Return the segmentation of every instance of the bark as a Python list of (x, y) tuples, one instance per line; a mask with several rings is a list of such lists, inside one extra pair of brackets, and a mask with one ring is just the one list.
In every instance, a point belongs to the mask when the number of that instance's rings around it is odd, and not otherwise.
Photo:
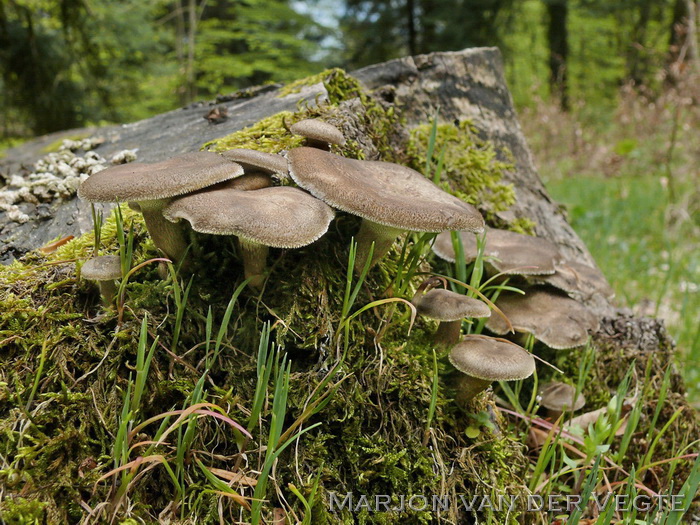
[(568, 41), (568, 31), (567, 27), (568, 9), (567, 0), (550, 0), (547, 4), (547, 10), (549, 18), (547, 36), (549, 51), (550, 86), (552, 94), (558, 98), (560, 106), (565, 110), (569, 110), (567, 61), (569, 52)]

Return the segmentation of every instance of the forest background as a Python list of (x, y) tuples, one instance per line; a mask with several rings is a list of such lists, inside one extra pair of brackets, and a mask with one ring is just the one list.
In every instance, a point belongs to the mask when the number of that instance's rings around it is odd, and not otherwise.
[(279, 0), (3, 0), (0, 4), (0, 146), (6, 147), (39, 134), (76, 127), (135, 121), (198, 101), (263, 83), (291, 81), (334, 66), (349, 70), (401, 56), (479, 46), (498, 46), (503, 54), (508, 83), (543, 180), (552, 196), (566, 208), (573, 225), (616, 290), (619, 304), (640, 314), (664, 317), (679, 348), (678, 356), (695, 406), (700, 406), (700, 140), (700, 72), (697, 35), (698, 2), (694, 0), (322, 0), (295, 1)]

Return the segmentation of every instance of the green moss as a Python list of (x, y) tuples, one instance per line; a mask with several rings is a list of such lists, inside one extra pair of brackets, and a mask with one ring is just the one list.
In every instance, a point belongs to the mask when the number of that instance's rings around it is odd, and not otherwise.
[[(383, 106), (363, 91), (358, 81), (340, 69), (332, 69), (293, 83), (282, 89), (282, 95), (296, 92), (305, 85), (312, 85), (322, 82), (328, 94), (328, 101), (312, 106), (304, 105), (296, 112), (284, 111), (263, 119), (251, 126), (205, 144), (203, 149), (219, 152), (235, 148), (249, 148), (274, 153), (300, 146), (304, 139), (289, 133), (289, 126), (303, 119), (316, 118), (331, 120), (339, 118), (338, 107), (342, 104), (354, 100), (359, 101), (360, 106), (354, 116), (357, 120), (352, 124), (364, 135), (372, 137), (378, 150), (390, 161), (393, 157), (393, 149), (389, 142), (393, 134), (397, 118), (392, 108)], [(357, 142), (350, 139), (343, 148), (334, 146), (333, 150), (350, 158), (364, 158), (364, 151)]]
[(44, 512), (46, 504), (39, 501), (22, 498), (8, 499), (0, 504), (0, 515), (4, 523), (8, 525), (39, 525), (45, 522), (44, 517)]
[[(474, 205), (486, 213), (486, 219), (492, 221), (495, 213), (506, 210), (515, 203), (515, 191), (512, 184), (502, 182), (504, 171), (515, 169), (511, 163), (500, 160), (498, 153), (492, 144), (479, 138), (471, 123), (465, 121), (458, 125), (450, 124), (438, 124), (434, 152), (434, 160), (444, 155), (444, 160), (440, 183), (443, 188), (461, 199)], [(412, 129), (407, 151), (413, 160), (413, 167), (421, 172), (425, 169), (432, 125), (426, 124)]]

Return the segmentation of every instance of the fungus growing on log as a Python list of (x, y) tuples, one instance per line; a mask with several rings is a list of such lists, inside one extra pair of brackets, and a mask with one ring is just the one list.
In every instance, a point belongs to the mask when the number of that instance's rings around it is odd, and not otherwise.
[(441, 322), (434, 336), (435, 343), (440, 346), (451, 346), (459, 342), (461, 331), (461, 323), (464, 318), (485, 318), (491, 316), (491, 311), (487, 304), (479, 300), (441, 288), (433, 288), (425, 291), (421, 285), (411, 301), (416, 308), (418, 314)]
[(91, 176), (81, 184), (77, 194), (80, 198), (89, 202), (133, 202), (140, 210), (155, 245), (175, 262), (181, 262), (188, 244), (180, 228), (165, 220), (162, 215), (162, 210), (173, 197), (189, 193), (243, 175), (243, 167), (212, 152), (194, 152), (177, 156), (161, 162), (151, 164), (139, 163), (130, 163), (108, 168)]
[(362, 217), (363, 221), (356, 237), (358, 245), (355, 269), (359, 271), (363, 268), (372, 244), (375, 245), (370, 267), (388, 252), (396, 238), (405, 230), (435, 233), (450, 230), (483, 231), (484, 220), (474, 207), (445, 192), (418, 172), (401, 165), (385, 162), (348, 159), (315, 148), (301, 147), (288, 152), (290, 175), (298, 185), (334, 208)]
[[(598, 330), (599, 319), (582, 304), (564, 295), (539, 287), (525, 289), (525, 295), (513, 293), (503, 293), (495, 303), (508, 318), (516, 331), (529, 333), (548, 346), (555, 349), (567, 349), (584, 345), (588, 339), (588, 332)], [(505, 335), (509, 330), (504, 320), (492, 315), (487, 322), (486, 327), (497, 335)]]
[(115, 280), (122, 277), (121, 266), (121, 261), (119, 257), (115, 255), (104, 255), (91, 258), (85, 262), (81, 268), (81, 276), (88, 280), (97, 281), (103, 302), (108, 306), (112, 303), (116, 294), (116, 285)]
[(254, 288), (262, 288), (268, 248), (299, 248), (314, 242), (324, 234), (334, 216), (334, 211), (323, 202), (296, 188), (290, 187), (269, 187), (251, 191), (244, 191), (228, 188), (202, 191), (175, 199), (163, 210), (164, 217), (170, 221), (187, 220), (194, 231), (208, 234), (237, 236), (244, 265), (245, 277), (250, 279), (249, 285)]
[[(554, 274), (556, 270), (556, 264), (561, 261), (562, 257), (555, 245), (545, 239), (494, 228), (486, 228), (484, 256), (488, 258), (487, 262), (498, 272), (517, 275), (539, 275)], [(456, 258), (451, 236), (449, 232), (445, 232), (438, 235), (433, 246), (434, 253), (444, 260), (454, 263)], [(460, 232), (466, 263), (472, 262), (477, 257), (477, 243), (476, 236), (471, 232)]]
[(494, 381), (510, 381), (524, 379), (532, 375), (535, 369), (535, 361), (531, 354), (517, 344), (501, 339), (478, 335), (466, 335), (463, 340), (453, 347), (449, 355), (449, 360), (452, 365), (463, 374), (458, 381), (456, 400), (459, 405), (463, 406), (480, 392), (487, 388)]
[(334, 126), (318, 119), (304, 119), (290, 126), (290, 130), (293, 134), (305, 137), (305, 146), (328, 151), (331, 145), (336, 145), (343, 146), (345, 143), (345, 139), (341, 131)]

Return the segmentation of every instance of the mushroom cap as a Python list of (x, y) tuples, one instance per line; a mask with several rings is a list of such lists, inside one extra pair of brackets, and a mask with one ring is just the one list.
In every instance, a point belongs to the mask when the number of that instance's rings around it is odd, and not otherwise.
[(293, 134), (302, 136), (309, 139), (316, 141), (339, 145), (341, 146), (345, 144), (345, 139), (341, 131), (334, 126), (326, 122), (316, 119), (304, 119), (291, 125), (290, 130)]
[(105, 281), (117, 279), (122, 277), (121, 268), (121, 261), (119, 256), (113, 255), (104, 255), (91, 258), (85, 262), (81, 268), (81, 276), (87, 279), (97, 281)]
[(271, 174), (281, 174), (285, 175), (289, 172), (286, 158), (280, 155), (244, 148), (235, 148), (221, 153), (221, 156), (230, 161), (237, 163), (242, 166), (245, 172), (260, 171)]
[(532, 375), (535, 369), (535, 361), (532, 355), (520, 346), (505, 340), (472, 334), (464, 337), (461, 342), (454, 346), (450, 352), (449, 359), (453, 366), (462, 372), (470, 376), (489, 381), (508, 381), (524, 379)]
[(484, 225), (483, 218), (474, 207), (445, 192), (418, 172), (404, 166), (385, 162), (348, 159), (315, 148), (299, 147), (288, 152), (290, 175), (297, 184), (333, 207), (379, 224), (405, 230), (432, 232), (439, 232), (447, 230), (464, 230), (481, 231)]
[[(584, 305), (566, 296), (542, 288), (534, 287), (526, 290), (526, 294), (503, 293), (495, 303), (509, 319), (515, 330), (530, 333), (551, 348), (558, 349), (573, 348), (585, 344), (588, 339), (588, 330), (595, 331), (599, 326), (599, 319)], [(500, 335), (506, 334), (509, 330), (504, 320), (498, 316), (491, 316), (486, 325), (489, 330)]]
[(487, 304), (477, 299), (448, 290), (440, 288), (434, 288), (424, 294), (420, 293), (413, 298), (412, 302), (416, 308), (418, 313), (427, 317), (440, 321), (456, 321), (467, 317), (478, 318), (483, 318), (491, 316), (491, 311)]
[[(554, 274), (556, 270), (555, 265), (560, 262), (562, 258), (556, 246), (545, 239), (500, 229), (486, 228), (484, 255), (491, 258), (488, 262), (499, 272), (518, 275), (537, 275)], [(456, 258), (450, 234), (446, 232), (438, 235), (433, 246), (433, 251), (441, 258), (450, 262), (455, 262)], [(477, 257), (477, 245), (476, 236), (470, 232), (460, 232), (466, 262), (471, 262)]]
[(251, 173), (246, 173), (234, 179), (229, 180), (201, 190), (199, 191), (212, 191), (220, 189), (230, 189), (242, 191), (252, 191), (272, 186), (273, 185), (273, 181), (270, 175), (262, 172), (249, 172)]
[(570, 385), (556, 381), (545, 384), (540, 390), (541, 403), (544, 407), (551, 410), (562, 411), (566, 410), (571, 411), (576, 411), (583, 407), (585, 403), (585, 398), (581, 393), (574, 399), (576, 392), (576, 388)]
[(149, 164), (141, 163), (129, 163), (108, 168), (92, 175), (80, 185), (78, 192), (80, 198), (89, 202), (117, 202), (158, 200), (174, 197), (243, 175), (243, 167), (212, 152), (201, 151), (180, 155), (161, 162)]
[(610, 286), (602, 272), (597, 268), (586, 265), (582, 263), (568, 260), (556, 265), (556, 272), (551, 275), (536, 276), (528, 279), (535, 284), (547, 284), (556, 288), (564, 291), (573, 295), (582, 295), (587, 297), (597, 293), (610, 300), (614, 296), (614, 292)]
[(334, 211), (323, 202), (294, 187), (269, 187), (252, 191), (244, 191), (228, 189), (219, 189), (195, 193), (175, 199), (164, 208), (163, 214), (166, 219), (175, 222), (179, 219), (186, 219), (196, 232), (223, 235), (235, 235), (247, 240), (271, 247), (282, 248), (298, 248), (312, 243), (324, 234), (334, 216)]

